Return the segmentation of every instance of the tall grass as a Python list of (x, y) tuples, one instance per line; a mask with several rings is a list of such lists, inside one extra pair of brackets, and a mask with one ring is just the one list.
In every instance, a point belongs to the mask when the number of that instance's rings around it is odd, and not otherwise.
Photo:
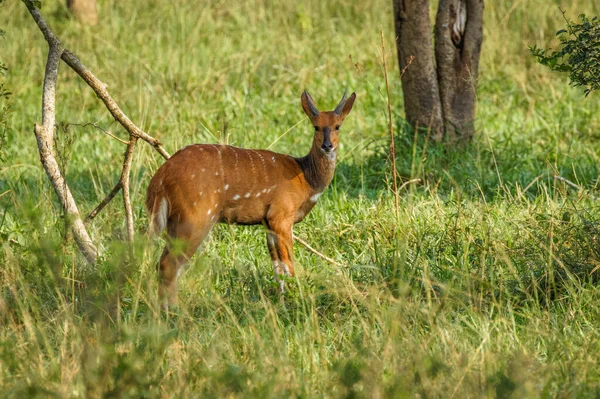
[[(487, 2), (477, 108), (477, 136), (471, 145), (457, 149), (435, 146), (418, 137), (403, 123), (403, 101), (396, 63), (389, 68), (400, 180), (422, 179), (401, 190), (399, 219), (395, 219), (389, 166), (385, 84), (380, 63), (380, 29), (393, 38), (391, 2), (368, 0), (358, 2), (288, 1), (143, 2), (99, 1), (101, 25), (89, 29), (70, 19), (62, 2), (45, 1), (42, 11), (64, 44), (104, 81), (126, 113), (144, 129), (163, 140), (170, 153), (191, 142), (219, 142), (302, 155), (308, 151), (312, 134), (299, 106), (299, 93), (308, 87), (321, 108), (333, 107), (347, 86), (360, 97), (343, 128), (337, 177), (307, 219), (294, 232), (344, 266), (335, 267), (296, 245), (297, 277), (289, 281), (284, 306), (279, 302), (262, 229), (219, 225), (180, 281), (181, 309), (167, 318), (157, 310), (155, 268), (160, 246), (142, 238), (147, 222), (142, 199), (150, 177), (163, 160), (146, 147), (134, 159), (131, 185), (137, 236), (134, 265), (124, 261), (124, 212), (116, 200), (88, 226), (104, 255), (96, 268), (87, 267), (67, 234), (56, 199), (39, 163), (32, 127), (39, 118), (46, 45), (23, 5), (15, 0), (0, 4), (0, 25), (7, 33), (0, 56), (10, 69), (5, 84), (14, 91), (8, 137), (0, 173), (0, 396), (17, 397), (596, 397), (600, 388), (599, 316), (600, 208), (593, 195), (598, 185), (600, 105), (593, 95), (586, 99), (561, 76), (542, 69), (528, 54), (527, 45), (557, 46), (553, 33), (562, 26), (560, 4), (571, 18), (580, 13), (599, 15), (600, 6), (591, 0), (576, 0), (566, 4), (536, 0)], [(59, 131), (60, 149), (69, 181), (83, 212), (91, 210), (117, 180), (124, 146), (89, 128), (74, 127)], [(57, 120), (66, 123), (95, 122), (117, 134), (124, 134), (85, 84), (63, 64), (59, 74)], [(553, 178), (561, 175), (583, 187), (578, 191)], [(395, 60), (395, 47), (388, 46), (387, 60)]]

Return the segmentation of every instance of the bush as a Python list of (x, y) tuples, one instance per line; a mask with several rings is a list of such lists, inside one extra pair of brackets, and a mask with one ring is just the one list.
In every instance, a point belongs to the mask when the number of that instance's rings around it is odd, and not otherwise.
[(580, 24), (573, 23), (565, 16), (565, 12), (561, 10), (567, 24), (566, 29), (559, 30), (556, 34), (560, 39), (562, 48), (556, 52), (549, 49), (541, 49), (536, 46), (530, 47), (531, 54), (536, 57), (539, 63), (548, 66), (552, 71), (568, 72), (571, 85), (585, 87), (584, 92), (586, 97), (591, 91), (600, 89), (600, 23), (597, 16), (589, 20), (584, 13), (579, 16)]

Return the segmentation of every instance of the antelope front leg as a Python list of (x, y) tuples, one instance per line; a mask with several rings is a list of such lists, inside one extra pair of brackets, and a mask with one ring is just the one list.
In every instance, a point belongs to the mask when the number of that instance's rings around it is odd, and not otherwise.
[(276, 277), (279, 283), (281, 293), (284, 293), (284, 280), (280, 275), (294, 276), (292, 236), (292, 228), (293, 222), (285, 220), (279, 221), (270, 220), (267, 225), (267, 242), (269, 250), (274, 266)]

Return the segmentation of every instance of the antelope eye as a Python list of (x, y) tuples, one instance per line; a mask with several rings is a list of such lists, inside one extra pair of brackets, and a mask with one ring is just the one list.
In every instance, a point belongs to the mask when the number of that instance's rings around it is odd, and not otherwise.
[(340, 129), (340, 125), (336, 125), (335, 128), (335, 130), (339, 130)]
[(319, 127), (318, 126), (314, 126), (316, 132), (319, 131)]

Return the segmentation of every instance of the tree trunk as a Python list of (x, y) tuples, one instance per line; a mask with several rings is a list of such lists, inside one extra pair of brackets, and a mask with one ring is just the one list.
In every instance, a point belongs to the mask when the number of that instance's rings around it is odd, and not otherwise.
[(400, 67), (406, 118), (410, 124), (417, 128), (427, 128), (434, 139), (440, 139), (443, 131), (443, 123), (438, 84), (434, 62), (432, 37), (429, 16), (429, 0), (393, 0), (398, 58)]
[[(448, 142), (466, 141), (473, 137), (476, 96), (476, 86), (478, 74), (478, 64), (482, 40), (483, 12), (484, 5), (483, 0), (440, 0), (435, 24), (435, 68), (433, 62), (433, 54), (432, 37), (429, 16), (429, 2), (425, 0), (394, 0), (394, 13), (399, 60), (405, 104), (406, 119), (415, 127), (431, 126), (431, 135), (434, 140), (443, 139)], [(412, 54), (415, 58), (411, 65), (404, 71)]]
[(96, 25), (98, 22), (97, 9), (96, 4), (96, 0), (67, 0), (67, 5), (69, 9), (76, 19), (82, 23), (88, 25)]
[(463, 141), (471, 139), (474, 134), (474, 123), (476, 96), (476, 86), (478, 74), (478, 67), (482, 38), (483, 14), (483, 0), (440, 0), (436, 21), (435, 34), (435, 50), (445, 131), (449, 141)]

